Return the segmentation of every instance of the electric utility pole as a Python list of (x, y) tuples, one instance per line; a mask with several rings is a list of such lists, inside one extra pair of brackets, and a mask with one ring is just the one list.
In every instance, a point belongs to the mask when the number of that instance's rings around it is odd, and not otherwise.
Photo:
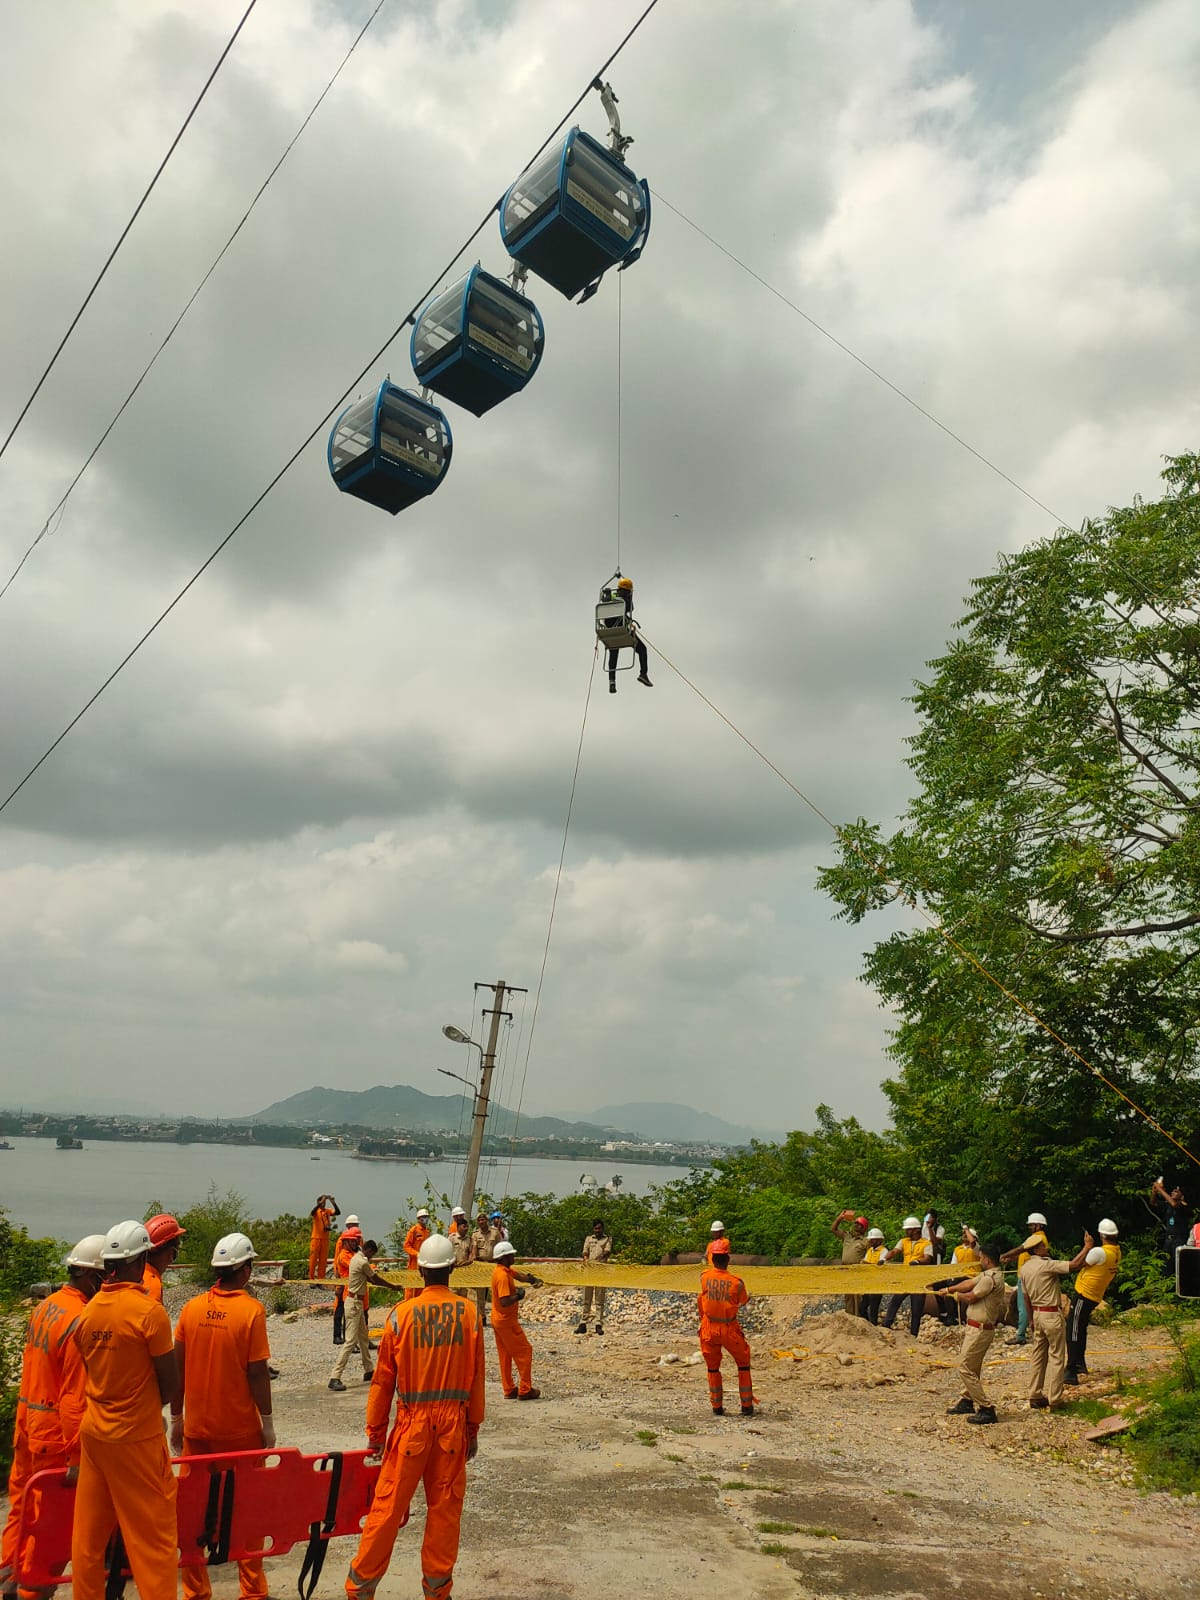
[(501, 1022), (512, 1014), (504, 1010), (505, 994), (528, 991), (507, 984), (502, 979), (494, 984), (476, 983), (475, 989), (490, 988), (494, 995), (494, 1006), (481, 1013), (491, 1019), (486, 1047), (481, 1047), (481, 1073), (479, 1086), (474, 1099), (471, 1141), (464, 1176), (461, 1204), (469, 1217), (473, 1217), (477, 1183), (489, 1105), (491, 1080), (494, 1067)]

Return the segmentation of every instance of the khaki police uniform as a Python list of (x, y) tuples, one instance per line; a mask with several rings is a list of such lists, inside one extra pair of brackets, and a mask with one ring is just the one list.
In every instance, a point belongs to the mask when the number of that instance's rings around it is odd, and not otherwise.
[[(474, 1259), (479, 1262), (492, 1263), (495, 1246), (502, 1241), (503, 1235), (498, 1227), (491, 1225), (483, 1230), (477, 1225), (471, 1233), (470, 1240)], [(472, 1292), (482, 1325), (486, 1325), (489, 1288), (474, 1288)]]
[[(851, 1233), (842, 1237), (842, 1246), (841, 1261), (843, 1265), (856, 1265), (862, 1263), (867, 1253), (868, 1247), (865, 1235), (858, 1235)], [(860, 1295), (848, 1294), (843, 1297), (843, 1308), (849, 1314), (858, 1316), (860, 1309)]]
[[(603, 1264), (608, 1261), (612, 1250), (612, 1240), (607, 1234), (597, 1237), (593, 1231), (584, 1238), (581, 1255), (584, 1263)], [(594, 1305), (594, 1315), (597, 1326), (603, 1323), (606, 1300), (606, 1287), (587, 1284), (583, 1286), (583, 1302), (580, 1323), (586, 1323)]]
[(995, 1330), (1003, 1315), (1005, 1292), (1004, 1276), (1002, 1268), (994, 1267), (982, 1271), (971, 1284), (970, 1291), (979, 1298), (965, 1305), (966, 1323), (959, 1370), (965, 1394), (978, 1407), (990, 1407), (980, 1377), (983, 1361), (995, 1337)]
[(1069, 1272), (1069, 1262), (1031, 1254), (1019, 1270), (1020, 1285), (1030, 1305), (1033, 1349), (1028, 1399), (1044, 1397), (1051, 1406), (1061, 1403), (1063, 1393), (1067, 1354), (1066, 1330), (1060, 1299), (1063, 1282)]
[(341, 1380), (352, 1355), (357, 1348), (362, 1361), (364, 1377), (369, 1376), (373, 1369), (372, 1353), (367, 1322), (366, 1303), (369, 1281), (372, 1270), (370, 1258), (360, 1250), (351, 1259), (348, 1271), (346, 1295), (346, 1325), (345, 1342), (339, 1351), (330, 1380)]

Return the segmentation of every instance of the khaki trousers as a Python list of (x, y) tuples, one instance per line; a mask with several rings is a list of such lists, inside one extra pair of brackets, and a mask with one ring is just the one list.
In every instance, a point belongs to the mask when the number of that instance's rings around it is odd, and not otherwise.
[(374, 1364), (364, 1307), (359, 1299), (346, 1299), (346, 1327), (345, 1342), (340, 1350), (331, 1377), (340, 1380), (355, 1349), (360, 1352), (364, 1375), (372, 1371)]
[(1065, 1322), (1061, 1311), (1034, 1310), (1032, 1316), (1033, 1351), (1028, 1399), (1044, 1395), (1050, 1405), (1057, 1405), (1062, 1399), (1066, 1366), (1067, 1350)]
[(995, 1338), (995, 1330), (967, 1326), (965, 1330), (959, 1370), (965, 1395), (978, 1406), (990, 1406), (980, 1376), (984, 1359)]

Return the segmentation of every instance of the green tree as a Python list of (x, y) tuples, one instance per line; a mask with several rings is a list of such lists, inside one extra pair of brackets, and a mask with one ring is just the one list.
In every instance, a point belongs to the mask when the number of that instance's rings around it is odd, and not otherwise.
[[(978, 581), (957, 636), (913, 697), (920, 721), (909, 762), (920, 787), (895, 833), (862, 819), (844, 829), (839, 861), (821, 873), (821, 883), (853, 923), (902, 899), (925, 905), (954, 939), (1099, 1071), (1189, 1145), (1199, 1129), (1196, 1022), (1200, 1001), (1200, 458), (1170, 459), (1163, 499), (1124, 508), (1002, 559), (996, 572)], [(1134, 1199), (1173, 1154), (1162, 1137), (932, 928), (909, 920), (867, 953), (866, 977), (897, 1015), (891, 1051), (901, 1070), (887, 1085), (899, 1138), (922, 1181), (954, 1203), (987, 1195), (997, 1216), (1035, 1201), (1075, 1220), (1124, 1204), (1128, 1216), (1141, 1216)]]

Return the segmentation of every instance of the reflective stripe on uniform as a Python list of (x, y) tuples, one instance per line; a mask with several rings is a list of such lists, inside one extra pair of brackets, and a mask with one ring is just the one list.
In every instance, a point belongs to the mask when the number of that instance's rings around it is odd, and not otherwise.
[(469, 1391), (457, 1389), (441, 1389), (443, 1390), (396, 1392), (399, 1403), (408, 1405), (450, 1400), (465, 1403), (470, 1399)]
[(58, 1408), (56, 1405), (44, 1403), (30, 1399), (24, 1396), (18, 1396), (18, 1404), (26, 1406), (28, 1409), (40, 1412), (52, 1413), (56, 1412)]

